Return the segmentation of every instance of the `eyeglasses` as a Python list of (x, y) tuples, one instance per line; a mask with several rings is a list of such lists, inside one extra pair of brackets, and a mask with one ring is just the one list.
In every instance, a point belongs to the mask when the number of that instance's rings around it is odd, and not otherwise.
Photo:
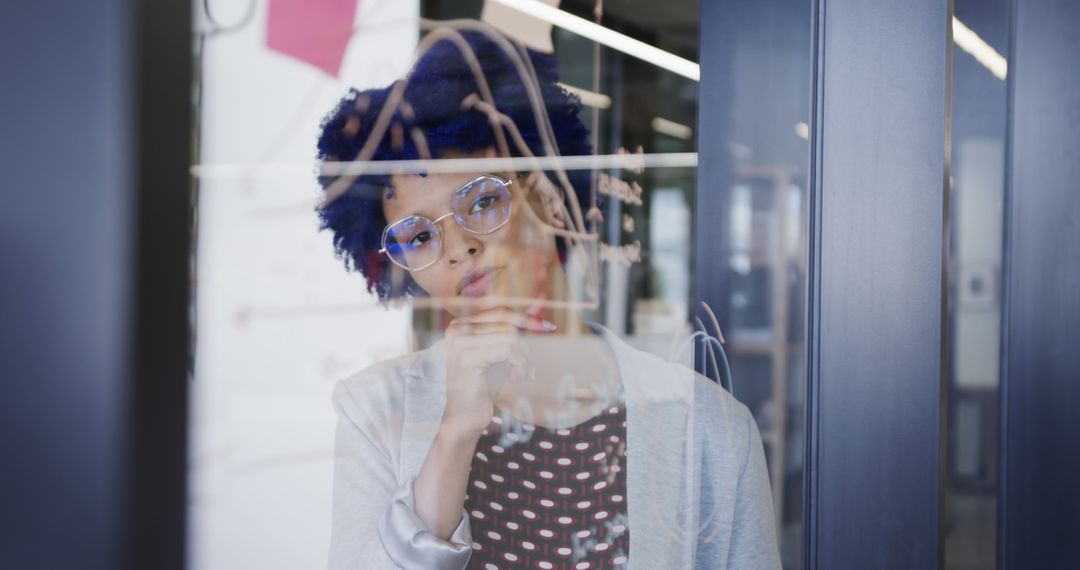
[(394, 264), (411, 271), (419, 271), (436, 263), (441, 258), (443, 239), (438, 224), (448, 217), (452, 217), (464, 230), (477, 235), (486, 235), (497, 231), (509, 221), (511, 213), (511, 194), (508, 187), (513, 182), (490, 174), (482, 174), (461, 187), (451, 195), (451, 210), (433, 220), (423, 216), (411, 215), (388, 225), (383, 232), (380, 253), (385, 253)]

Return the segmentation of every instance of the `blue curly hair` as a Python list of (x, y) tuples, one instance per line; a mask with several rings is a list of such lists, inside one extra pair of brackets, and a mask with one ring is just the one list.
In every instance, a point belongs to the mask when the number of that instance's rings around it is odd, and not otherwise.
[[(443, 38), (419, 58), (408, 76), (404, 99), (410, 109), (395, 112), (391, 125), (377, 146), (370, 160), (408, 160), (422, 157), (413, 137), (401, 135), (419, 129), (433, 158), (449, 150), (470, 153), (496, 146), (495, 131), (486, 114), (476, 110), (462, 110), (462, 100), (479, 91), (472, 72), (457, 45)], [(407, 275), (402, 279), (393, 279), (391, 261), (379, 253), (382, 232), (387, 224), (382, 207), (383, 192), (392, 186), (388, 175), (360, 175), (337, 198), (317, 208), (322, 230), (331, 230), (335, 252), (349, 270), (357, 270), (367, 279), (367, 289), (383, 300), (398, 296), (424, 294)], [(465, 31), (460, 33), (476, 55), (499, 112), (511, 119), (531, 152), (538, 157), (546, 154), (525, 86), (511, 60), (499, 45), (483, 32)], [(371, 130), (391, 91), (393, 85), (361, 91), (352, 88), (321, 122), (317, 158), (321, 162), (354, 160), (371, 134)], [(560, 156), (591, 154), (588, 130), (579, 118), (580, 100), (557, 85), (556, 58), (525, 49), (532, 64)], [(566, 173), (583, 210), (590, 205), (590, 176), (588, 170), (574, 170)], [(331, 175), (318, 177), (324, 190), (337, 179)], [(561, 258), (565, 259), (566, 244), (559, 237), (557, 245)], [(511, 142), (510, 149), (512, 156), (523, 156)]]

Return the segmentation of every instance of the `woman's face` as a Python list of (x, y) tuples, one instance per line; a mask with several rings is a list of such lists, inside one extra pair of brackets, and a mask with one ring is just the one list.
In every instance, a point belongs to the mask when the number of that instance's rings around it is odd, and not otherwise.
[[(524, 188), (524, 179), (514, 178), (508, 188), (511, 196), (510, 216), (505, 225), (488, 234), (479, 235), (466, 230), (451, 215), (438, 222), (442, 240), (441, 256), (435, 263), (423, 269), (409, 272), (414, 281), (432, 297), (447, 300), (469, 297), (481, 300), (477, 311), (501, 306), (520, 307), (528, 303), (523, 299), (551, 299), (550, 276), (561, 274), (554, 237), (537, 215), (538, 192)], [(434, 220), (451, 211), (451, 200), (456, 191), (482, 173), (460, 174), (396, 175), (392, 177), (393, 189), (383, 196), (384, 217), (391, 223), (411, 215), (418, 215)], [(444, 303), (451, 313), (457, 315), (461, 304)]]

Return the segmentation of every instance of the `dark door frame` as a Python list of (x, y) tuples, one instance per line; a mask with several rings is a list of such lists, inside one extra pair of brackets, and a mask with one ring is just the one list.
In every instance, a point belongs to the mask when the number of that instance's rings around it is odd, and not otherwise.
[(0, 141), (6, 191), (0, 217), (6, 274), (1, 281), (0, 350), (14, 398), (4, 397), (0, 446), (4, 459), (2, 564), (14, 568), (184, 568), (187, 388), (189, 356), (189, 247), (191, 223), (191, 2), (55, 0), (4, 4), (0, 35), (4, 74), (11, 84), (0, 96), (5, 119)]
[(1009, 96), (1004, 274), (1000, 456), (1001, 460), (998, 509), (998, 569), (1076, 567), (1075, 537), (1080, 536), (1080, 492), (1075, 484), (1080, 478), (1080, 349), (1080, 204), (1077, 182), (1080, 178), (1080, 112), (1080, 81), (1078, 71), (1080, 4), (1066, 0), (1013, 0), (1008, 74)]
[(944, 505), (946, 350), (943, 322), (947, 317), (946, 256), (951, 60), (951, 2), (922, 0), (916, 2), (816, 0), (814, 10), (815, 25), (812, 128), (808, 378), (806, 568), (930, 568), (943, 566), (942, 516)]

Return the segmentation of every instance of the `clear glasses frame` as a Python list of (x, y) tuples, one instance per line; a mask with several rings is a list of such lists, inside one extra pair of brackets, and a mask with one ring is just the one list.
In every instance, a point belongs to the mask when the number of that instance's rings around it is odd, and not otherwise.
[[(512, 216), (513, 202), (513, 196), (510, 187), (514, 181), (491, 174), (481, 174), (462, 185), (451, 194), (451, 209), (433, 220), (424, 216), (410, 215), (387, 225), (382, 232), (380, 254), (386, 255), (392, 263), (409, 271), (419, 271), (427, 268), (438, 262), (442, 257), (442, 250), (440, 246), (437, 257), (419, 267), (412, 267), (395, 259), (388, 251), (387, 242), (390, 231), (396, 225), (405, 220), (412, 218), (418, 218), (429, 222), (440, 239), (442, 235), (439, 224), (448, 217), (452, 217), (461, 228), (475, 235), (488, 235), (500, 229), (507, 224)], [(471, 228), (459, 218), (453, 207), (453, 200), (461, 191), (483, 180), (492, 180), (501, 184), (506, 188), (510, 200), (507, 205), (505, 218), (492, 228), (481, 231)]]

